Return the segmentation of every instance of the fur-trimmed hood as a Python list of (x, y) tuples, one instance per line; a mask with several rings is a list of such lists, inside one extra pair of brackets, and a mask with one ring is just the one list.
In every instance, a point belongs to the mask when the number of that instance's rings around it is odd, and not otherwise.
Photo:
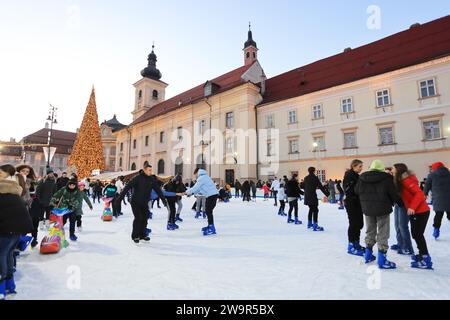
[(4, 179), (0, 179), (0, 194), (14, 194), (20, 196), (21, 196), (22, 192), (22, 187), (14, 180)]

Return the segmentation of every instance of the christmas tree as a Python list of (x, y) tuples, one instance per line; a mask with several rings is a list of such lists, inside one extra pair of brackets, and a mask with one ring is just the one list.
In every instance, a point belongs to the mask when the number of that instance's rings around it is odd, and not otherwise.
[(84, 115), (74, 146), (73, 151), (69, 159), (69, 167), (75, 166), (77, 174), (79, 178), (84, 178), (92, 175), (92, 171), (98, 169), (103, 170), (104, 166), (103, 149), (101, 141), (101, 134), (98, 119), (95, 97), (95, 90), (92, 88), (91, 96)]

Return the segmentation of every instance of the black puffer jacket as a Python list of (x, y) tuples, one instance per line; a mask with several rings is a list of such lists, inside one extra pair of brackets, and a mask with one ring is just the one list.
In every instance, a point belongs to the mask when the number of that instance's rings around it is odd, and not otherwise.
[(425, 185), (424, 190), (426, 196), (430, 191), (432, 192), (433, 210), (443, 212), (450, 212), (450, 174), (449, 170), (445, 167), (441, 167), (430, 173), (428, 177)]
[(152, 188), (156, 192), (165, 205), (166, 204), (166, 200), (161, 190), (160, 185), (155, 175), (147, 176), (143, 171), (139, 171), (141, 172), (129, 182), (124, 188), (116, 201), (118, 202), (123, 200), (128, 191), (132, 188), (133, 192), (131, 199), (131, 204), (136, 204), (140, 206), (146, 206), (150, 200)]
[(42, 206), (49, 206), (51, 198), (52, 198), (54, 194), (58, 191), (57, 188), (56, 183), (54, 179), (46, 178), (44, 180), (39, 183), (36, 189), (36, 196), (38, 197), (39, 201)]
[(317, 194), (316, 190), (319, 189), (327, 196), (329, 196), (329, 191), (323, 186), (318, 177), (314, 174), (309, 174), (309, 175), (305, 177), (303, 182), (305, 198), (304, 200), (304, 204), (309, 206), (310, 205), (314, 206), (314, 205), (318, 206), (318, 201)]
[(22, 188), (21, 188), (16, 181), (0, 179), (0, 234), (15, 234), (19, 235), (26, 234), (32, 231), (33, 227), (31, 219), (25, 203), (21, 197)]
[(355, 194), (359, 197), (363, 213), (367, 216), (383, 216), (392, 213), (393, 209), (392, 208), (395, 203), (402, 207), (404, 206), (402, 201), (396, 190), (392, 176), (388, 173), (377, 171), (369, 171), (360, 175), (359, 181), (357, 183), (354, 190)]
[(289, 197), (294, 198), (299, 198), (300, 196), (300, 195), (304, 194), (302, 190), (300, 189), (300, 185), (298, 181), (296, 179), (292, 179), (287, 181), (285, 188), (286, 192), (286, 195), (289, 199)]

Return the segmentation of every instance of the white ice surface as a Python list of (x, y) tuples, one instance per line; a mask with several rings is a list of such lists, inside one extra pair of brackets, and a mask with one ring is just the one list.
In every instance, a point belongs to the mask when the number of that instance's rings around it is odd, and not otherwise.
[[(199, 230), (207, 223), (202, 219), (196, 220), (190, 207), (195, 199), (185, 198), (182, 216), (184, 220), (177, 231), (166, 231), (167, 212), (165, 208), (154, 210), (154, 219), (148, 224), (153, 231), (150, 243), (137, 246), (130, 239), (132, 217), (130, 205), (123, 207), (124, 215), (112, 222), (103, 222), (100, 218), (102, 205), (95, 204), (94, 211), (84, 208), (84, 230), (78, 234), (79, 240), (56, 255), (40, 255), (38, 248), (23, 253), (19, 259), (16, 277), (18, 295), (13, 299), (247, 299), (450, 299), (450, 223), (444, 217), (441, 239), (436, 242), (432, 237), (432, 220), (427, 224), (426, 237), (435, 266), (435, 271), (410, 269), (410, 258), (390, 251), (388, 257), (398, 264), (398, 269), (380, 271), (363, 263), (362, 258), (346, 254), (347, 238), (347, 217), (345, 211), (339, 211), (336, 205), (320, 204), (319, 221), (326, 231), (314, 232), (305, 228), (307, 208), (300, 205), (300, 215), (303, 225), (288, 225), (285, 219), (278, 216), (272, 200), (248, 204), (236, 199), (227, 204), (219, 203), (215, 211), (217, 236), (204, 237)], [(80, 272), (80, 289), (76, 288), (76, 278), (68, 273), (74, 265)], [(392, 220), (390, 244), (395, 243), (395, 233)], [(40, 238), (45, 234), (40, 231)]]

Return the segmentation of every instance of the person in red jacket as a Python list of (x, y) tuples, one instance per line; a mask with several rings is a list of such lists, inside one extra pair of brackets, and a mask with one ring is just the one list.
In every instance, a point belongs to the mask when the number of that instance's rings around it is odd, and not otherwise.
[(419, 251), (419, 255), (413, 256), (411, 266), (412, 268), (432, 269), (432, 262), (428, 250), (424, 234), (430, 214), (430, 209), (427, 204), (424, 193), (419, 187), (419, 182), (416, 176), (410, 171), (406, 165), (402, 163), (394, 164), (392, 171), (394, 175), (394, 180), (398, 190), (399, 190), (407, 212), (410, 217), (412, 236), (416, 243)]

